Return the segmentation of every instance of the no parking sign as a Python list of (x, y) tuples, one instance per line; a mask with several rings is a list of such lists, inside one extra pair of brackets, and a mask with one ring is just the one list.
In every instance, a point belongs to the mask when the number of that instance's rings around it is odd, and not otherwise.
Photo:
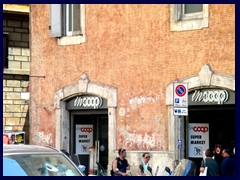
[(188, 114), (188, 88), (187, 83), (174, 83), (173, 92), (174, 90), (174, 96), (173, 100), (174, 108), (174, 115), (181, 116), (187, 116)]

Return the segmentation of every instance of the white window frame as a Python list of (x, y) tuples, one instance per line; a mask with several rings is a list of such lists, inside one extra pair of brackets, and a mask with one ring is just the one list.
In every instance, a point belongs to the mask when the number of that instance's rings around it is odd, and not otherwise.
[[(79, 21), (80, 26), (79, 29), (80, 27), (79, 31), (74, 31), (74, 24), (75, 22), (73, 16), (74, 18), (74, 7), (73, 9), (74, 4), (66, 4), (66, 25), (65, 23), (66, 27), (66, 35), (68, 36), (79, 35), (83, 34), (81, 32), (81, 16), (80, 19), (80, 23)], [(71, 26), (72, 30), (69, 30), (69, 22), (70, 24), (69, 19), (69, 6), (72, 6), (72, 11), (71, 15), (72, 19), (71, 18), (72, 23), (71, 21), (72, 26), (72, 28)], [(80, 17), (81, 15), (81, 4), (80, 6)]]
[[(51, 33), (51, 37), (56, 37), (57, 39), (57, 44), (60, 45), (72, 45), (81, 44), (86, 42), (85, 25), (85, 6), (84, 4), (80, 4), (80, 31), (69, 31), (67, 26), (69, 22), (68, 23), (67, 11), (66, 13), (68, 5), (64, 6), (60, 4), (56, 4), (52, 9), (51, 16), (57, 16), (56, 14), (57, 12), (59, 17), (56, 19), (58, 20), (55, 24), (54, 19), (50, 18), (51, 27), (53, 25), (55, 26), (50, 28), (55, 28), (54, 31), (55, 29), (54, 34), (52, 31)], [(56, 11), (55, 12), (56, 9), (55, 8), (59, 9)], [(66, 7), (65, 9), (61, 7)], [(65, 10), (65, 15), (63, 15), (64, 13)], [(62, 19), (65, 18), (64, 20)]]
[(170, 30), (173, 31), (177, 31), (194, 30), (201, 29), (205, 28), (209, 26), (209, 5), (207, 4), (203, 4), (203, 11), (201, 12), (185, 14), (183, 12), (183, 4), (171, 4), (170, 7)]

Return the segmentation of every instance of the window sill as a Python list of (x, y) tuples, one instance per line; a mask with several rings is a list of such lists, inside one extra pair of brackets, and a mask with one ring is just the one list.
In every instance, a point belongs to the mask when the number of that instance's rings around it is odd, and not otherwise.
[(199, 19), (185, 20), (181, 20), (176, 22), (175, 20), (175, 22), (171, 22), (171, 25), (170, 30), (173, 31), (180, 31), (191, 30), (202, 29), (208, 27), (208, 18), (202, 18), (204, 19)]
[(67, 36), (59, 38), (58, 39), (57, 43), (59, 44), (57, 45), (64, 45), (62, 46), (67, 45), (72, 45), (81, 44), (86, 42), (86, 39), (84, 35), (79, 35), (77, 36)]

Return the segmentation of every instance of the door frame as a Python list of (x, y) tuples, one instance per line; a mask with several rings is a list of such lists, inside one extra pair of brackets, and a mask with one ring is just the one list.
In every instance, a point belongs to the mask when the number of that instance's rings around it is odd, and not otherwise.
[(99, 96), (106, 99), (107, 101), (108, 125), (108, 130), (109, 128), (108, 135), (108, 159), (113, 155), (116, 148), (116, 131), (117, 109), (117, 88), (103, 84), (98, 83), (90, 82), (88, 77), (86, 74), (82, 74), (79, 81), (69, 85), (61, 88), (55, 92), (54, 101), (55, 115), (56, 119), (55, 134), (55, 147), (59, 149), (64, 149), (69, 151), (70, 141), (69, 127), (70, 113), (66, 108), (66, 102), (74, 96), (87, 94)]
[[(79, 115), (79, 116), (84, 115), (108, 115), (107, 110), (99, 110), (95, 111), (93, 110), (89, 111), (85, 110), (81, 110), (77, 111), (74, 111), (70, 112), (71, 116), (69, 123), (70, 123), (69, 125), (70, 129), (69, 131), (70, 135), (70, 139), (69, 150), (70, 154), (73, 154), (74, 150), (74, 148), (73, 150), (75, 141), (74, 137), (74, 128), (75, 130), (74, 125), (75, 123), (74, 116)], [(94, 140), (93, 142), (93, 147), (94, 145)]]
[[(181, 82), (188, 83), (188, 90), (189, 92), (200, 88), (218, 88), (227, 89), (232, 91), (235, 92), (235, 76), (228, 75), (220, 73), (214, 73), (214, 72), (209, 64), (204, 64), (198, 74), (195, 76), (191, 76), (186, 78), (181, 81), (176, 81), (169, 83), (166, 89), (166, 102), (168, 117), (168, 143), (169, 155), (174, 159), (178, 159), (178, 148), (177, 144), (178, 140), (178, 136), (179, 132), (178, 133), (179, 126), (178, 121), (175, 120), (175, 116), (173, 114), (173, 94), (174, 90), (173, 85), (176, 82)], [(181, 154), (185, 154), (185, 148), (181, 148)], [(177, 131), (174, 130), (177, 129)]]

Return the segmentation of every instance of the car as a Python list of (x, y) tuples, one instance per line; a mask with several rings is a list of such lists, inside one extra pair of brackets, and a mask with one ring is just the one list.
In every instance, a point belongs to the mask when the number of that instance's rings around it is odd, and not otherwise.
[(84, 176), (84, 174), (79, 167), (75, 165), (73, 161), (65, 154), (63, 152), (52, 147), (35, 145), (19, 144), (9, 145), (11, 144), (3, 144), (3, 176)]

